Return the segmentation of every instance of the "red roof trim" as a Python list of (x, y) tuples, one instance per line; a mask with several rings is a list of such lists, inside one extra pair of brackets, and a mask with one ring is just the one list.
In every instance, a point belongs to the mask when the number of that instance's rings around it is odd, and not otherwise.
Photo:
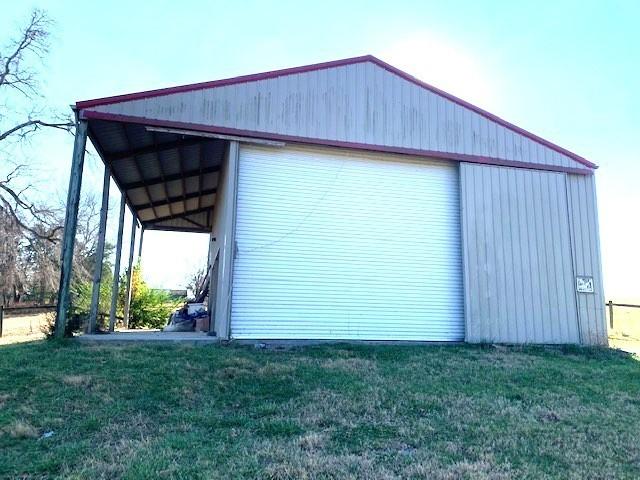
[(250, 131), (231, 128), (164, 120), (150, 119), (142, 117), (129, 116), (88, 110), (83, 110), (80, 115), (82, 119), (90, 119), (123, 122), (196, 131), (240, 136), (296, 143), (328, 146), (378, 152), (430, 157), (456, 161), (501, 166), (532, 169), (576, 174), (589, 175), (593, 173), (591, 169), (574, 168), (514, 161), (490, 157), (426, 150), (380, 145), (358, 143), (269, 133), (268, 132)]

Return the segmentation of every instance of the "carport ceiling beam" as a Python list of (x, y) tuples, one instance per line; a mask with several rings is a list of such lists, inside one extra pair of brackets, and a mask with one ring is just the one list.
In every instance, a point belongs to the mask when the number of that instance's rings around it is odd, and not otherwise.
[(211, 166), (213, 167), (208, 167), (201, 170), (197, 169), (174, 174), (166, 175), (163, 177), (158, 177), (147, 179), (143, 181), (133, 182), (127, 184), (123, 184), (123, 189), (128, 190), (137, 188), (148, 187), (163, 183), (182, 179), (183, 178), (195, 177), (201, 175), (218, 172), (220, 170), (220, 166)]
[(195, 145), (204, 141), (200, 138), (189, 138), (175, 141), (160, 143), (148, 146), (132, 149), (126, 151), (106, 154), (109, 161), (114, 161), (146, 154), (148, 154)]
[[(160, 176), (164, 181), (162, 185), (164, 193), (164, 198), (169, 198), (169, 194), (167, 189), (167, 185), (165, 177), (165, 174), (163, 166), (163, 162), (162, 153), (158, 150), (156, 157), (157, 162)], [(154, 145), (157, 145), (157, 140), (156, 135), (152, 133)], [(174, 214), (170, 203), (169, 206), (169, 213)], [(152, 206), (150, 207), (154, 209), (151, 197), (149, 197), (149, 201)]]
[(217, 193), (216, 192), (216, 187), (211, 189), (207, 189), (200, 192), (200, 191), (178, 196), (173, 197), (169, 197), (163, 200), (155, 201), (144, 204), (135, 205), (136, 210), (140, 210), (167, 205), (174, 203), (183, 201), (183, 199), (190, 200), (188, 199), (201, 198), (199, 197)]
[[(172, 217), (176, 217), (176, 218), (195, 226), (195, 227), (200, 230), (207, 231), (210, 229), (205, 225), (203, 225), (190, 219), (184, 217), (180, 217), (180, 215), (175, 215)], [(152, 220), (148, 222), (150, 223), (145, 224), (145, 229), (153, 229), (154, 221), (156, 220)], [(165, 219), (161, 221), (165, 221), (167, 219)]]
[(158, 217), (149, 220), (142, 223), (146, 226), (148, 224), (153, 224), (154, 222), (158, 222), (179, 219), (190, 221), (184, 217), (191, 215), (201, 213), (211, 210), (214, 206), (209, 206), (198, 209), (187, 211), (180, 214)]
[[(142, 172), (138, 164), (136, 156), (133, 159), (133, 165), (138, 176), (138, 177), (142, 179), (142, 185), (144, 188), (148, 199), (151, 200), (151, 194), (148, 185), (147, 185)], [(129, 147), (131, 143), (128, 133), (126, 124), (120, 124), (122, 129), (123, 135)], [(125, 324), (129, 321), (125, 314)], [(157, 214), (154, 208), (153, 212), (155, 216)]]
[[(186, 199), (186, 183), (184, 173), (185, 169), (183, 163), (183, 153), (181, 147), (178, 150), (178, 163), (179, 171), (181, 174), (182, 198), (183, 206), (184, 210), (187, 210)], [(200, 166), (197, 167), (200, 168)]]
[(159, 226), (152, 224), (154, 223), (150, 223), (145, 225), (145, 230), (151, 230), (173, 232), (198, 233), (210, 233), (209, 228), (197, 228), (179, 227), (175, 227)]

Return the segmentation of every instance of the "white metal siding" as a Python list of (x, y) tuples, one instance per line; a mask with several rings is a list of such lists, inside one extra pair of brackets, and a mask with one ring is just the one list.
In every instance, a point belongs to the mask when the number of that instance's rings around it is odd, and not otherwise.
[(491, 157), (505, 160), (584, 169), (584, 165), (571, 158), (427, 89), (421, 87), (371, 62), (360, 63), (248, 82), (98, 106), (90, 109), (103, 112), (268, 133), (317, 139)]
[(574, 175), (567, 175), (567, 186), (571, 223), (572, 238), (574, 251), (574, 262), (576, 275), (594, 277), (594, 293), (577, 293), (577, 299), (582, 341), (587, 344), (607, 345), (608, 337), (605, 312), (605, 301), (603, 289), (597, 208), (594, 176)]
[(464, 329), (458, 173), (456, 164), (389, 155), (360, 154), (332, 149), (293, 148), (275, 149), (241, 145), (239, 168), (231, 327), (231, 337), (238, 338), (416, 340), (451, 341), (464, 340)]
[(476, 342), (485, 341), (523, 343), (580, 343), (576, 299), (570, 221), (565, 174), (512, 168), (483, 166), (463, 163), (459, 166), (461, 175), (463, 243), (465, 262), (465, 284), (467, 315), (467, 341)]

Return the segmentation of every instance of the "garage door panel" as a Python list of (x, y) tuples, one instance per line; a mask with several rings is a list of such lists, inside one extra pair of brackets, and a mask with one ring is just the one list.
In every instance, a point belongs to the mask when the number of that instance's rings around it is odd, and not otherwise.
[(234, 338), (392, 339), (403, 340), (463, 340), (464, 324), (457, 168), (451, 164), (378, 155), (361, 155), (323, 149), (299, 148), (278, 149), (242, 146), (240, 156), (236, 227), (236, 253), (234, 264), (231, 334)]

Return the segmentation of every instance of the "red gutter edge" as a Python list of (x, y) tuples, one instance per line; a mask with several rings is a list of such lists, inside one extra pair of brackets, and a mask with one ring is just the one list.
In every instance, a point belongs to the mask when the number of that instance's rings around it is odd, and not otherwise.
[(416, 78), (409, 74), (371, 55), (366, 55), (350, 58), (260, 73), (241, 76), (225, 79), (140, 92), (76, 102), (76, 109), (90, 108), (100, 105), (116, 103), (196, 90), (255, 81), (318, 70), (367, 62), (371, 62), (388, 71), (414, 84), (430, 91), (463, 107), (471, 110), (488, 119), (570, 158), (592, 169), (598, 169), (597, 165), (574, 153), (521, 128), (474, 105)]
[(88, 110), (84, 110), (80, 112), (81, 119), (90, 119), (138, 124), (151, 126), (164, 127), (210, 133), (222, 134), (295, 143), (328, 146), (377, 152), (410, 155), (489, 165), (542, 170), (574, 174), (589, 175), (593, 174), (593, 170), (589, 169), (575, 168), (515, 161), (491, 157), (408, 148), (351, 142), (277, 134), (223, 127), (173, 121), (161, 120)]

